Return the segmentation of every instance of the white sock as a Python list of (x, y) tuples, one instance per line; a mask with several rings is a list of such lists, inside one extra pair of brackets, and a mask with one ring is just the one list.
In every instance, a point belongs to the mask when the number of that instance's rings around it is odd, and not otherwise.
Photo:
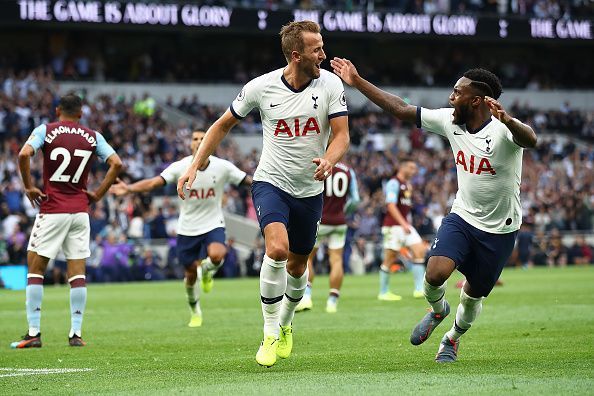
[(418, 261), (413, 261), (411, 268), (411, 270), (414, 279), (415, 291), (423, 291), (424, 285), (423, 285), (425, 269), (424, 262), (423, 258)]
[(75, 333), (80, 338), (82, 335), (82, 325), (84, 313), (86, 305), (87, 298), (86, 275), (77, 275), (68, 279), (71, 288), (70, 291), (71, 324), (71, 329), (68, 337), (73, 337)]
[(201, 315), (201, 310), (199, 300), (199, 296), (196, 290), (195, 285), (189, 285), (187, 284), (185, 278), (184, 281), (186, 287), (186, 291), (188, 302), (188, 303), (193, 314), (197, 314)]
[(43, 295), (43, 275), (33, 274), (29, 273), (27, 276), (26, 297), (26, 311), (29, 328), (29, 336), (36, 336), (40, 331), (41, 306)]
[(308, 273), (307, 267), (306, 270), (302, 275), (303, 276), (297, 278), (287, 273), (287, 281), (285, 294), (282, 301), (280, 317), (280, 325), (285, 326), (290, 325), (294, 317), (295, 309), (303, 297), (307, 285)]
[(202, 261), (203, 268), (210, 272), (211, 275), (214, 275), (222, 266), (224, 262), (224, 259), (222, 260), (218, 263), (213, 263), (209, 256), (207, 258)]
[(379, 293), (384, 294), (389, 292), (389, 288), (390, 270), (382, 265), (380, 267), (379, 273), (380, 285), (380, 289)]
[(327, 301), (329, 303), (333, 304), (337, 304), (338, 300), (340, 296), (340, 290), (332, 288), (333, 289), (330, 289), (329, 295)]
[(445, 282), (440, 286), (434, 286), (430, 284), (424, 279), (423, 285), (424, 287), (424, 294), (426, 299), (432, 308), (434, 313), (441, 313), (445, 308), (445, 295), (447, 282)]
[(311, 299), (312, 291), (312, 283), (308, 281), (307, 284), (304, 296), (310, 297)]
[(462, 288), (460, 295), (460, 303), (457, 310), (455, 322), (450, 330), (446, 333), (449, 338), (453, 340), (457, 340), (469, 329), (480, 313), (482, 308), (482, 302), (483, 298), (474, 298), (467, 295)]
[(260, 284), (261, 304), (264, 321), (264, 336), (272, 335), (278, 338), (280, 330), (279, 325), (279, 320), (281, 304), (287, 285), (287, 275), (286, 268), (287, 260), (276, 261), (265, 255), (263, 261), (260, 272)]

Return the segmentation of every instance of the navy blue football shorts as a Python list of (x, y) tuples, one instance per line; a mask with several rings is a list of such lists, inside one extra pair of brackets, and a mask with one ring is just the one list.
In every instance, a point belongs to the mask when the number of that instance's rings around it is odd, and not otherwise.
[(465, 221), (457, 214), (451, 213), (444, 217), (428, 256), (444, 256), (453, 260), (459, 272), (464, 274), (473, 291), (485, 297), (490, 293), (499, 277), (513, 250), (518, 231), (504, 234), (494, 234), (477, 229)]
[(186, 268), (190, 267), (195, 261), (205, 259), (207, 256), (207, 246), (214, 242), (225, 244), (226, 239), (225, 230), (223, 227), (218, 227), (204, 234), (193, 236), (177, 235), (177, 250), (178, 262)]
[(254, 181), (252, 185), (252, 196), (262, 234), (267, 225), (274, 222), (280, 222), (287, 228), (289, 243), (289, 249), (293, 254), (308, 255), (313, 249), (316, 239), (318, 229), (322, 214), (323, 200), (322, 193), (315, 196), (303, 198), (296, 198), (270, 183), (261, 181)]

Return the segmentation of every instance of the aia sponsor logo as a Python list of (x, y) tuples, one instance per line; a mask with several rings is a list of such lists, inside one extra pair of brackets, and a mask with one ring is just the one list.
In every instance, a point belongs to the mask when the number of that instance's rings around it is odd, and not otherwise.
[(191, 198), (202, 199), (214, 198), (215, 196), (215, 192), (213, 188), (210, 188), (206, 189), (191, 189), (189, 193), (189, 197)]
[(295, 118), (293, 121), (281, 119), (277, 121), (277, 123), (274, 134), (276, 136), (283, 134), (289, 137), (294, 137), (305, 136), (309, 133), (313, 133), (320, 134), (320, 130), (319, 125), (315, 117), (311, 117), (303, 124), (303, 128), (301, 129), (302, 124), (299, 118)]
[(456, 165), (460, 165), (464, 170), (464, 171), (478, 175), (485, 173), (489, 173), (495, 176), (496, 172), (492, 166), (487, 158), (476, 157), (473, 155), (468, 156), (464, 154), (464, 152), (460, 150), (456, 156)]

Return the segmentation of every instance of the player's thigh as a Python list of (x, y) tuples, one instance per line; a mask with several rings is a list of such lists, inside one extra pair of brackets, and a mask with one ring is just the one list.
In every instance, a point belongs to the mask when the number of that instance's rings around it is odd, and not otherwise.
[(332, 233), (328, 236), (328, 248), (331, 250), (342, 250), (345, 246), (347, 226), (346, 225), (337, 225), (333, 227)]
[(476, 229), (473, 235), (474, 241), (471, 256), (464, 269), (464, 273), (474, 297), (486, 297), (490, 293), (501, 274), (513, 251), (517, 232), (502, 234), (492, 234)]
[(456, 267), (462, 272), (464, 267), (468, 260), (471, 251), (472, 239), (470, 233), (470, 225), (464, 221), (457, 215), (451, 213), (444, 218), (431, 247), (428, 254), (429, 258), (426, 271), (426, 277), (428, 282), (434, 285), (442, 284), (451, 274)]
[(322, 214), (323, 198), (321, 194), (312, 197), (300, 198), (289, 197), (287, 201), (290, 207), (289, 223), (287, 228), (289, 244), (289, 251), (297, 255), (308, 255), (314, 247)]
[(225, 229), (222, 227), (218, 227), (208, 232), (205, 237), (205, 243), (207, 247), (207, 254), (213, 262), (219, 262), (224, 259), (227, 252), (226, 243), (225, 245), (226, 238)]
[(63, 249), (64, 255), (67, 260), (87, 259), (90, 255), (90, 222), (88, 213), (74, 213), (70, 215), (70, 227), (65, 237), (63, 244)]
[(286, 229), (288, 224), (290, 211), (289, 206), (286, 201), (287, 194), (278, 188), (266, 182), (259, 181), (255, 181), (252, 186), (252, 197), (260, 228), (263, 234), (267, 225), (273, 223), (283, 223)]
[(400, 226), (382, 226), (383, 247), (385, 251), (386, 250), (400, 251), (400, 250), (405, 244), (405, 234), (403, 228)]
[(200, 261), (206, 257), (206, 248), (203, 235), (192, 236), (178, 235), (177, 238), (177, 251), (178, 263), (186, 268), (188, 268), (193, 265), (195, 261)]
[[(31, 233), (27, 250), (35, 252), (39, 255), (53, 260), (57, 255), (62, 246), (70, 228), (71, 219), (69, 214), (37, 214)], [(87, 247), (88, 249), (88, 240)]]

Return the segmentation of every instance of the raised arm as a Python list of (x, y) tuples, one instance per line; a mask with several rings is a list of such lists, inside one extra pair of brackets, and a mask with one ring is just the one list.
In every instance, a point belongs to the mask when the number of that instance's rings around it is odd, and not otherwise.
[(227, 110), (208, 130), (190, 166), (182, 176), (178, 179), (177, 190), (178, 194), (181, 199), (185, 199), (183, 188), (185, 184), (192, 185), (196, 177), (196, 172), (206, 164), (210, 155), (212, 155), (220, 143), (227, 134), (239, 121), (238, 119), (234, 117), (230, 110)]
[(500, 121), (505, 124), (512, 134), (515, 142), (522, 147), (527, 148), (535, 148), (537, 141), (537, 137), (534, 131), (530, 126), (525, 124), (509, 115), (500, 103), (496, 100), (488, 96), (485, 96), (485, 102), (492, 114), (494, 116)]
[(387, 112), (404, 121), (415, 123), (417, 107), (406, 103), (403, 99), (380, 89), (359, 75), (354, 65), (348, 60), (344, 58), (339, 58), (335, 57), (330, 63), (335, 73), (345, 82), (358, 90), (370, 100), (381, 108)]

